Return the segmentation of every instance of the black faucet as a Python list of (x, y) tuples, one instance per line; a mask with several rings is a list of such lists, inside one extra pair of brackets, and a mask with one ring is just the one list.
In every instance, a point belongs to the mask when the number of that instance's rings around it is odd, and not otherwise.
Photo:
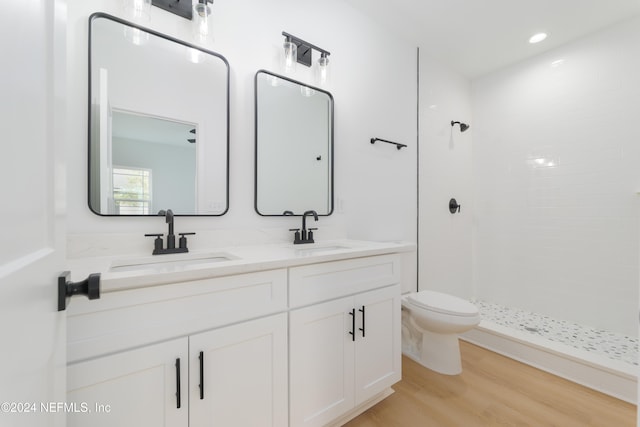
[(166, 222), (168, 224), (167, 245), (167, 249), (175, 249), (174, 221), (174, 215), (171, 209), (161, 210), (158, 213), (159, 216), (165, 216)]
[(290, 229), (290, 231), (295, 231), (294, 238), (294, 244), (314, 243), (313, 231), (318, 229), (316, 228), (306, 228), (306, 218), (308, 215), (312, 215), (315, 221), (318, 221), (318, 215), (316, 211), (312, 210), (308, 210), (303, 213), (302, 218), (302, 229)]
[(178, 249), (175, 245), (174, 224), (174, 215), (171, 209), (165, 210), (160, 210), (158, 213), (159, 216), (164, 216), (168, 227), (167, 241), (166, 248), (163, 247), (162, 233), (158, 234), (144, 234), (148, 237), (157, 237), (154, 241), (154, 249), (152, 253), (153, 255), (177, 253), (184, 253), (188, 252), (187, 243), (187, 238), (184, 236), (196, 234), (192, 232), (186, 233), (178, 233), (180, 236)]

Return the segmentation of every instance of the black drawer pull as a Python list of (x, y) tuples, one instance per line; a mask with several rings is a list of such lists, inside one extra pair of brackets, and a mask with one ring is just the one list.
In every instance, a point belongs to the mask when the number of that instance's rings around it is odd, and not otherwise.
[(200, 382), (199, 386), (200, 392), (200, 400), (204, 400), (204, 354), (202, 350), (199, 354), (200, 374)]

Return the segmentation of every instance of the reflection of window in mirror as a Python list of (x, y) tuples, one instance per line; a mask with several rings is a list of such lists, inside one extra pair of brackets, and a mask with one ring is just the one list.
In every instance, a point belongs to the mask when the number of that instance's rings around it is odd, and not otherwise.
[(111, 162), (121, 168), (135, 171), (144, 170), (153, 171), (153, 186), (149, 189), (150, 195), (148, 207), (143, 211), (118, 211), (116, 206), (109, 212), (118, 215), (139, 215), (152, 214), (168, 206), (177, 214), (198, 212), (198, 199), (205, 199), (197, 190), (207, 189), (206, 185), (198, 185), (198, 181), (205, 182), (202, 172), (206, 170), (203, 163), (207, 159), (203, 144), (198, 144), (199, 128), (197, 124), (185, 122), (123, 110), (112, 107), (112, 144)]
[(150, 213), (151, 199), (151, 189), (152, 171), (148, 169), (140, 169), (122, 168), (114, 167), (113, 172), (113, 197), (115, 213), (119, 215), (145, 215)]

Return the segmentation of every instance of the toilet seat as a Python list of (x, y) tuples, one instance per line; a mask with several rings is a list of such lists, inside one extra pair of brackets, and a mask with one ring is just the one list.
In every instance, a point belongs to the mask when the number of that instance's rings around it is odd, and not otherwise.
[(409, 302), (418, 307), (435, 312), (448, 315), (464, 317), (478, 316), (478, 308), (473, 304), (463, 299), (450, 295), (433, 291), (424, 290), (416, 293), (410, 294), (408, 298)]

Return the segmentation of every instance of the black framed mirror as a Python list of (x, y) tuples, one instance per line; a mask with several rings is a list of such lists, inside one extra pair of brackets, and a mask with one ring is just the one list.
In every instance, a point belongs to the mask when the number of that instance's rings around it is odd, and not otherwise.
[(227, 213), (229, 196), (229, 63), (221, 55), (103, 13), (94, 13), (89, 19), (89, 171), (88, 201), (90, 209), (98, 215), (117, 216), (157, 215), (158, 210), (170, 209), (177, 215), (201, 215), (218, 216)]
[(333, 169), (334, 103), (332, 95), (328, 92), (261, 69), (255, 76), (255, 208), (257, 213), (264, 216), (300, 215), (309, 210), (315, 210), (319, 215), (328, 216), (333, 212)]

